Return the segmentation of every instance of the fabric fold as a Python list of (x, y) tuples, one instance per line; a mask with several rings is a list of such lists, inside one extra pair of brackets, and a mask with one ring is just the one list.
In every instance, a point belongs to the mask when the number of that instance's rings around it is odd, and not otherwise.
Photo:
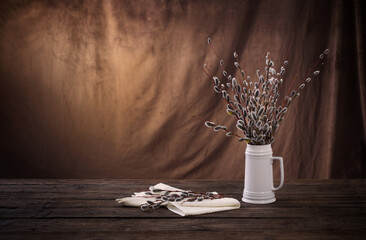
[[(171, 211), (181, 216), (185, 216), (205, 214), (217, 212), (224, 211), (232, 210), (240, 208), (240, 202), (233, 198), (225, 198), (209, 199), (203, 199), (200, 201), (167, 201), (162, 203), (161, 206), (165, 206)], [(130, 197), (121, 198), (115, 200), (123, 206), (139, 207), (144, 204), (150, 201), (152, 202), (156, 200), (156, 197), (166, 196), (168, 197), (175, 194), (179, 194), (186, 191), (167, 185), (163, 183), (159, 183), (154, 186), (150, 187), (150, 191), (144, 192), (136, 192)], [(153, 191), (157, 189), (162, 191), (158, 194)], [(219, 195), (215, 192), (212, 192), (212, 195)], [(166, 193), (167, 191), (169, 191), (167, 196)]]

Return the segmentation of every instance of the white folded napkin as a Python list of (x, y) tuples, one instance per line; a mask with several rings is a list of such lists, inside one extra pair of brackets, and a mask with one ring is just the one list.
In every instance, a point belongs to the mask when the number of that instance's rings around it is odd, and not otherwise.
[[(196, 201), (190, 202), (186, 201), (178, 202), (171, 202), (167, 201), (161, 205), (165, 206), (171, 211), (182, 216), (197, 215), (217, 212), (231, 210), (240, 208), (240, 203), (238, 200), (231, 198), (219, 198), (217, 199), (204, 199), (201, 201)], [(140, 207), (140, 206), (148, 201), (155, 201), (155, 196), (150, 198), (150, 195), (145, 192), (136, 192), (130, 197), (121, 198), (115, 200), (124, 206)], [(169, 194), (180, 193), (185, 190), (172, 187), (163, 183), (160, 183), (150, 188), (150, 189), (160, 189), (166, 190), (172, 192)], [(213, 194), (217, 194), (215, 191)], [(153, 191), (151, 190), (151, 194)]]

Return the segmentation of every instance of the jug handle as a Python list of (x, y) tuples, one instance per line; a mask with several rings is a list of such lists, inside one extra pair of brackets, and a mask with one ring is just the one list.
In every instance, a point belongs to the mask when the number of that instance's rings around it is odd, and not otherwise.
[(284, 174), (283, 159), (282, 157), (271, 157), (271, 159), (275, 160), (279, 160), (280, 162), (280, 166), (281, 178), (279, 186), (275, 188), (276, 187), (272, 187), (272, 190), (275, 191), (281, 189), (283, 185), (284, 181)]

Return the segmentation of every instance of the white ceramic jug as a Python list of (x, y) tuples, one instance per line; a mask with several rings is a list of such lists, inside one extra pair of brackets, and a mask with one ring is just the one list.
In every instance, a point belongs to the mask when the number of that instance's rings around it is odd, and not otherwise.
[[(251, 145), (247, 144), (245, 155), (245, 176), (243, 196), (242, 201), (247, 203), (258, 204), (265, 204), (272, 203), (276, 201), (274, 191), (278, 190), (283, 187), (284, 178), (283, 157), (272, 157), (272, 149), (270, 144), (266, 145)], [(279, 160), (280, 162), (281, 179), (278, 187), (273, 187), (273, 160)]]

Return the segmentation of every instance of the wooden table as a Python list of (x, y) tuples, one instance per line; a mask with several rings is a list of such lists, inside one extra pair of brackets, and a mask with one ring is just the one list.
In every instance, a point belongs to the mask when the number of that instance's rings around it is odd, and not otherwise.
[(108, 180), (0, 180), (0, 239), (163, 239), (293, 239), (366, 239), (366, 180), (306, 180), (286, 181), (284, 187), (276, 193), (277, 202), (266, 205), (254, 205), (242, 203), (241, 208), (236, 210), (191, 217), (182, 217), (171, 212), (165, 208), (161, 208), (154, 211), (144, 212), (137, 208), (122, 207), (115, 202), (115, 198), (129, 196), (132, 192), (146, 190), (149, 186), (162, 182), (173, 186), (198, 192), (216, 191), (240, 200), (242, 195), (243, 182), (238, 180)]

